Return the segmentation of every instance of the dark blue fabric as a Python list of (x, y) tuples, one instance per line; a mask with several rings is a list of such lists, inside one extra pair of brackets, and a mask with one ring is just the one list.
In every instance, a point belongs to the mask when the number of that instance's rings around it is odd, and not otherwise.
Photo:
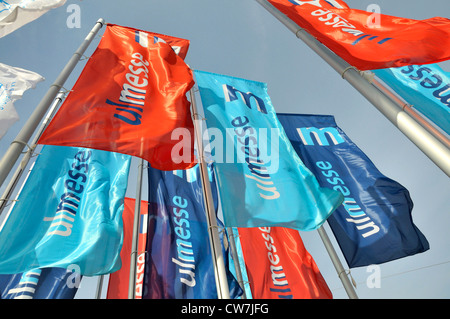
[(319, 115), (277, 114), (280, 121), (295, 150), (306, 166), (311, 170), (318, 180), (321, 186), (330, 188), (340, 191), (344, 196), (344, 202), (328, 219), (329, 224), (345, 257), (349, 267), (356, 267), (382, 263), (429, 250), (429, 245), (425, 237), (413, 223), (411, 213), (413, 206), (408, 190), (395, 181), (381, 174), (371, 161), (348, 137), (336, 124), (333, 116)]
[[(199, 165), (188, 170), (162, 171), (150, 167), (148, 171), (149, 183), (149, 221), (146, 266), (144, 278), (144, 299), (217, 299), (217, 293), (204, 204)], [(230, 272), (229, 277), (230, 294), (233, 299), (243, 293), (238, 286), (236, 281)], [(217, 192), (212, 170), (209, 168), (210, 178), (215, 207), (217, 213)], [(222, 246), (226, 264), (228, 266), (227, 251)], [(219, 231), (224, 229), (218, 219)], [(223, 231), (219, 237), (223, 238)]]
[(0, 275), (0, 293), (1, 299), (12, 299), (16, 298), (37, 299), (73, 299), (77, 291), (81, 278), (81, 274), (62, 268), (44, 268), (30, 271), (24, 274)]

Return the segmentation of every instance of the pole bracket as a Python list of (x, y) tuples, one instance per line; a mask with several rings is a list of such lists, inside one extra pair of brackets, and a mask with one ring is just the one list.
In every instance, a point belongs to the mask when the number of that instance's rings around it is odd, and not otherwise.
[(0, 198), (0, 202), (3, 207), (3, 203), (5, 203), (6, 201), (6, 203), (3, 208), (5, 208), (11, 205), (11, 203), (20, 201), (17, 199), (4, 198)]
[(204, 121), (207, 119), (203, 117), (202, 118), (201, 114), (196, 112), (197, 113), (193, 113), (192, 115), (194, 119), (195, 120), (199, 120)]
[[(23, 145), (23, 147), (27, 147), (28, 149), (28, 150), (32, 151), (33, 150), (29, 144), (23, 141), (17, 140), (15, 140), (11, 142), (11, 145), (15, 143)], [(26, 153), (28, 151), (23, 151), (22, 154)]]
[(142, 253), (146, 254), (149, 252), (145, 250), (146, 251), (139, 251), (135, 250), (137, 251), (132, 251), (130, 254), (130, 256), (133, 256), (135, 254), (141, 255)]
[(357, 286), (355, 281), (351, 274), (351, 273), (350, 269), (343, 269), (338, 275), (339, 279), (341, 276), (341, 275), (345, 273), (345, 275), (350, 277), (352, 285), (356, 288), (357, 288)]

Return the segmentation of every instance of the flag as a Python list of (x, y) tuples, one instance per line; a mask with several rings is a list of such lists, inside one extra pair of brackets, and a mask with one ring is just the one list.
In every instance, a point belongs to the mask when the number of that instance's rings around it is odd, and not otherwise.
[(76, 269), (52, 268), (44, 268), (42, 269), (33, 269), (24, 273), (9, 275), (0, 275), (0, 299), (73, 299), (78, 289), (82, 277), (76, 271)]
[[(144, 299), (217, 299), (217, 293), (214, 268), (209, 239), (199, 165), (187, 170), (163, 171), (157, 170), (151, 167), (148, 169), (149, 185), (149, 219), (147, 249), (147, 255), (144, 280)], [(227, 271), (231, 299), (239, 296), (242, 292), (233, 276)], [(208, 169), (216, 213), (218, 203), (215, 179), (210, 165)], [(222, 247), (226, 267), (228, 264), (228, 250)], [(221, 241), (224, 246), (223, 232), (220, 232)], [(217, 225), (222, 226), (219, 220)]]
[(299, 26), (304, 29), (332, 51), (353, 66), (361, 70), (368, 70), (382, 68), (397, 67), (412, 64), (436, 63), (450, 58), (450, 20), (446, 18), (436, 17), (424, 20), (416, 20), (375, 13), (351, 8), (342, 0), (334, 0), (330, 1), (322, 0), (303, 1), (295, 0), (267, 0), (274, 6)]
[(185, 54), (190, 41), (115, 25), (108, 25), (101, 41), (60, 109), (37, 143), (67, 146), (85, 147), (128, 154), (145, 159), (154, 167), (164, 170), (185, 169), (194, 165), (193, 140), (183, 141), (185, 155), (171, 150), (179, 143), (177, 134), (173, 134), (174, 130), (183, 128), (193, 136), (193, 126), (186, 94), (193, 84), (192, 72), (181, 57), (177, 55), (175, 51)]
[[(124, 238), (120, 256), (122, 263), (122, 267), (118, 270), (110, 274), (109, 278), (107, 294), (107, 299), (128, 299), (130, 270), (133, 236), (135, 204), (135, 199), (129, 198), (125, 198), (124, 205), (124, 210), (122, 215)], [(141, 299), (143, 290), (143, 282), (145, 262), (145, 249), (147, 238), (147, 227), (148, 205), (147, 201), (142, 200), (141, 203), (139, 235), (137, 253), (136, 278), (136, 282), (135, 299)]]
[(285, 129), (288, 137), (296, 151), (305, 163), (315, 175), (322, 186), (330, 187), (342, 193), (345, 202), (327, 219), (350, 268), (382, 263), (423, 252), (429, 249), (429, 245), (425, 237), (414, 224), (412, 220), (412, 213), (413, 203), (407, 189), (395, 181), (383, 175), (370, 160), (348, 137), (336, 124), (333, 116), (325, 115), (312, 115), (278, 114), (279, 119)]
[[(301, 230), (312, 230), (318, 228), (342, 202), (342, 195), (337, 191), (320, 187), (314, 176), (304, 165), (291, 146), (277, 117), (267, 92), (266, 83), (252, 81), (200, 71), (195, 71), (210, 137), (210, 143), (207, 147), (211, 148), (216, 163), (215, 167), (224, 218), (225, 227), (252, 227), (275, 226), (295, 228)], [(220, 150), (225, 144), (226, 152)]]
[(121, 216), (123, 209), (123, 202), (127, 184), (129, 167), (131, 158), (127, 155), (89, 149), (53, 146), (45, 146), (41, 152), (0, 233), (0, 274), (11, 274), (29, 271), (36, 268), (77, 266), (81, 275), (93, 276), (109, 273), (121, 267), (119, 255), (123, 237)]
[(254, 299), (331, 299), (332, 295), (314, 260), (305, 247), (298, 231), (293, 229), (278, 227), (262, 227), (258, 228), (238, 228), (239, 236), (251, 291)]
[(438, 64), (430, 64), (426, 65), (412, 65), (399, 68), (393, 68), (374, 70), (375, 75), (388, 85), (405, 100), (429, 119), (444, 131), (450, 135), (450, 73), (440, 68)]
[(0, 0), (0, 37), (3, 37), (30, 22), (38, 18), (52, 9), (57, 8), (65, 4), (67, 0), (35, 0), (31, 1), (19, 0)]
[(38, 74), (24, 69), (10, 66), (0, 63), (0, 140), (7, 131), (15, 122), (19, 120), (19, 117), (14, 107), (14, 101), (21, 99), (25, 91), (31, 88), (35, 88), (36, 84), (44, 80), (44, 78)]

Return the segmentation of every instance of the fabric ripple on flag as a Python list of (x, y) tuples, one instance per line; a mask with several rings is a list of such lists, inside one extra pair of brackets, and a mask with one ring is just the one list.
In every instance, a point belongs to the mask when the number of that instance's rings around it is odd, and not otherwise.
[[(122, 262), (122, 267), (118, 270), (110, 274), (109, 278), (107, 294), (107, 299), (127, 299), (129, 291), (130, 266), (132, 249), (134, 216), (135, 208), (135, 199), (129, 198), (125, 198), (124, 205), (124, 210), (122, 215), (124, 236), (122, 248), (120, 253), (120, 257)], [(147, 238), (147, 227), (148, 205), (147, 201), (141, 200), (139, 239), (138, 240), (138, 253), (136, 269), (136, 289), (135, 298), (138, 299), (142, 298), (145, 261), (145, 253)]]
[[(214, 268), (206, 218), (199, 165), (187, 170), (163, 171), (157, 170), (151, 167), (148, 169), (149, 183), (149, 218), (147, 249), (144, 285), (144, 299), (217, 299), (217, 293)], [(231, 298), (235, 298), (241, 295), (242, 291), (233, 275), (228, 270), (228, 250), (224, 245), (223, 232), (220, 232)], [(208, 169), (216, 212), (218, 203), (214, 175), (210, 165)], [(223, 226), (218, 219), (218, 227)]]
[(329, 224), (343, 253), (349, 267), (359, 267), (386, 262), (423, 252), (429, 249), (429, 244), (425, 237), (414, 224), (412, 218), (413, 203), (408, 190), (395, 181), (383, 175), (370, 160), (349, 138), (336, 124), (333, 116), (326, 115), (277, 114), (279, 119), (283, 126), (294, 148), (304, 162), (315, 175), (321, 185), (331, 187), (344, 195), (344, 202), (328, 219)]
[(31, 1), (19, 0), (2, 0), (0, 3), (0, 38), (16, 30), (26, 24), (38, 18), (50, 10), (57, 8), (65, 4), (67, 0), (35, 0)]
[(0, 274), (12, 274), (26, 272), (36, 268), (77, 266), (79, 274), (91, 276), (109, 273), (121, 268), (119, 256), (123, 238), (121, 217), (128, 178), (131, 157), (123, 154), (80, 148), (53, 146), (44, 146), (7, 219), (0, 232)]
[(293, 0), (267, 0), (274, 6), (299, 26), (304, 29), (336, 54), (353, 66), (361, 70), (369, 70), (383, 68), (398, 67), (411, 64), (417, 64), (434, 63), (450, 59), (450, 20), (442, 17), (436, 17), (424, 20), (416, 20), (380, 14), (378, 21), (372, 12), (349, 8), (347, 4), (341, 0), (328, 1), (324, 0), (303, 1)]
[(258, 228), (238, 228), (239, 238), (252, 295), (254, 299), (331, 299), (332, 295), (314, 260), (305, 247), (298, 231), (293, 229), (278, 227), (262, 227)]
[(25, 91), (31, 88), (35, 88), (36, 84), (44, 80), (42, 76), (34, 72), (0, 63), (0, 140), (7, 131), (15, 122), (20, 119), (14, 106), (14, 101), (21, 99)]
[(431, 121), (439, 127), (450, 136), (450, 73), (445, 71), (437, 64), (428, 64), (426, 65), (412, 65), (399, 68), (393, 68), (373, 70), (376, 75), (414, 108), (423, 114)]
[[(225, 227), (254, 227), (275, 226), (295, 228), (301, 230), (313, 230), (319, 228), (342, 202), (343, 197), (340, 193), (329, 188), (320, 187), (314, 176), (301, 161), (289, 142), (272, 106), (265, 83), (246, 80), (228, 76), (199, 71), (195, 71), (210, 137), (210, 146), (214, 145), (215, 169), (224, 219)], [(225, 158), (220, 158), (218, 149), (221, 144), (227, 146)]]
[(108, 25), (103, 37), (62, 106), (37, 143), (44, 144), (84, 147), (123, 153), (142, 158), (149, 162), (153, 167), (163, 170), (185, 169), (195, 165), (193, 150), (193, 140), (184, 144), (183, 155), (172, 153), (172, 149), (179, 141), (172, 134), (175, 129), (187, 129), (193, 137), (193, 124), (190, 113), (190, 104), (185, 95), (194, 84), (192, 72), (183, 59), (189, 44), (186, 40), (116, 25)]
[(72, 269), (56, 268), (44, 268), (42, 269), (33, 269), (24, 273), (12, 275), (0, 275), (0, 299), (73, 299), (78, 289), (82, 276)]

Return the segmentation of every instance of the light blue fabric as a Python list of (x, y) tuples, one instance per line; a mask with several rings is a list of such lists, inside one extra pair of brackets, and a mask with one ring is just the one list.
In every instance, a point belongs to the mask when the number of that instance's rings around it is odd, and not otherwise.
[[(313, 174), (305, 167), (291, 145), (277, 117), (267, 92), (266, 84), (207, 72), (195, 71), (210, 137), (210, 146), (215, 162), (215, 167), (225, 226), (230, 227), (253, 227), (274, 226), (287, 227), (303, 230), (313, 230), (318, 228), (342, 202), (343, 198), (339, 192), (326, 188), (321, 188)], [(262, 137), (265, 130), (266, 139)]]
[(120, 251), (123, 239), (122, 222), (123, 203), (127, 185), (131, 157), (127, 155), (103, 151), (72, 147), (52, 146), (45, 146), (38, 158), (0, 234), (0, 274), (11, 274), (25, 272), (33, 268), (56, 267), (67, 268), (70, 264), (76, 271), (78, 266), (81, 274), (91, 276), (109, 273), (120, 268)]
[(448, 134), (450, 134), (450, 73), (444, 71), (436, 64), (430, 64), (426, 65), (413, 65), (397, 68), (381, 69), (372, 71), (382, 80), (410, 104)]

